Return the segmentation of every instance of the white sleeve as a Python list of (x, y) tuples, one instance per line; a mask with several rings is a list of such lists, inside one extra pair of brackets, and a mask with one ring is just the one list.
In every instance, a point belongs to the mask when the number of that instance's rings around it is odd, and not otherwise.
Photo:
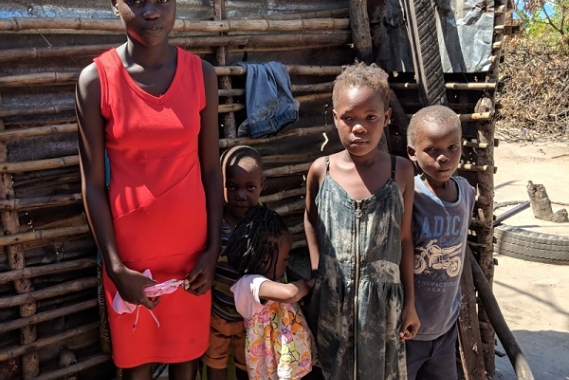
[(236, 309), (244, 319), (249, 319), (262, 310), (264, 306), (261, 303), (259, 296), (259, 290), (262, 283), (270, 279), (260, 275), (247, 275), (242, 277), (231, 287), (231, 291), (234, 293), (234, 297)]

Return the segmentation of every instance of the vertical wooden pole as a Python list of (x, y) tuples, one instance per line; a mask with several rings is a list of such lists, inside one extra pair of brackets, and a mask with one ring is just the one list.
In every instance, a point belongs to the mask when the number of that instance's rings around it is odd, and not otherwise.
[[(479, 256), (479, 263), (490, 285), (492, 285), (494, 272), (493, 249), (493, 179), (494, 165), (493, 158), (494, 126), (494, 121), (478, 123), (478, 142), (482, 144), (487, 144), (487, 148), (478, 150), (477, 155), (477, 166), (486, 166), (488, 170), (476, 172), (479, 196), (477, 215), (481, 226), (477, 230), (478, 242), (481, 246), (478, 250)], [(479, 321), (482, 341), (484, 350), (484, 360), (487, 374), (491, 379), (494, 375), (495, 369), (495, 333), (483, 306), (479, 304)], [(475, 108), (475, 112), (494, 112), (492, 98), (487, 97), (480, 100)]]
[[(15, 209), (10, 211), (1, 211), (0, 214), (4, 235), (16, 234), (20, 232), (20, 227), (18, 213)], [(39, 375), (39, 362), (37, 353), (23, 355), (21, 359), (22, 377), (25, 379), (30, 379)], [(5, 247), (8, 260), (8, 265), (11, 270), (23, 269), (25, 265), (24, 251), (21, 245), (10, 245)], [(12, 177), (9, 173), (0, 175), (0, 199), (5, 200), (14, 198)], [(33, 343), (37, 338), (36, 325), (28, 325), (20, 329), (20, 343), (23, 345)], [(14, 289), (18, 294), (27, 293), (33, 290), (33, 285), (29, 279), (14, 280)], [(36, 302), (31, 302), (20, 306), (20, 317), (26, 317), (33, 315), (36, 311)], [(0, 162), (8, 162), (8, 156), (7, 147), (5, 142), (0, 142)], [(0, 130), (4, 130), (5, 128), (2, 118), (0, 121)], [(2, 98), (0, 93), (0, 107), (2, 104)]]
[[(224, 138), (237, 138), (237, 130), (234, 112), (229, 112), (224, 114), (224, 122), (223, 126)], [(214, 0), (214, 20), (222, 20), (226, 19), (226, 13), (225, 0)], [(228, 50), (227, 46), (220, 46), (215, 49), (216, 63), (219, 66), (227, 66), (227, 58)], [(232, 89), (231, 76), (219, 76), (219, 89)], [(227, 96), (225, 98), (224, 104), (233, 104), (233, 97)], [(221, 33), (221, 35), (226, 35), (226, 33)]]
[(373, 54), (369, 18), (367, 10), (367, 0), (349, 0), (349, 9), (350, 25), (354, 47), (356, 51), (356, 56), (363, 62), (370, 64), (373, 62)]

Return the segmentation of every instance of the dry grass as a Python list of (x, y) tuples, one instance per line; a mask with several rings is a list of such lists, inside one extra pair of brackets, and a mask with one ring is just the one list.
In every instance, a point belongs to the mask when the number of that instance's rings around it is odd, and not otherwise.
[(500, 78), (504, 88), (495, 96), (500, 105), (496, 126), (496, 133), (502, 138), (508, 140), (523, 140), (548, 139), (565, 140), (569, 139), (569, 57), (553, 51), (542, 44), (529, 42), (528, 39), (516, 39), (509, 41), (505, 56), (505, 60), (500, 66)]

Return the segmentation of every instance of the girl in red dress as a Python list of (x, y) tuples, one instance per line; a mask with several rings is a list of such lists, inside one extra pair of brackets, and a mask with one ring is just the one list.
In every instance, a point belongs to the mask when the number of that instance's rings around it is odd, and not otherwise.
[[(168, 43), (168, 35), (175, 24), (176, 0), (116, 0), (111, 2), (115, 13), (126, 28), (127, 43), (104, 53), (82, 71), (77, 86), (77, 111), (80, 135), (79, 144), (83, 196), (87, 217), (104, 263), (103, 280), (108, 311), (115, 365), (124, 369), (124, 379), (151, 379), (151, 363), (170, 363), (170, 379), (194, 379), (197, 371), (197, 359), (207, 350), (211, 301), (210, 288), (220, 248), (222, 205), (222, 183), (219, 162), (217, 110), (218, 106), (217, 79), (212, 66), (198, 57)], [(186, 292), (181, 288), (156, 300), (147, 298), (143, 288), (172, 279), (186, 281)], [(124, 301), (138, 306), (134, 312), (118, 313), (111, 305), (118, 293)], [(104, 150), (108, 153), (111, 170), (109, 191), (105, 186)], [(153, 279), (141, 273), (148, 269)]]

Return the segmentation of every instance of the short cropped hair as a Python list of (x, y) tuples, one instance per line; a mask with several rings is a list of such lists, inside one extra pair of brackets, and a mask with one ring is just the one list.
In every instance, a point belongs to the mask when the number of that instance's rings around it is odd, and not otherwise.
[(246, 145), (237, 145), (223, 152), (220, 158), (220, 162), (223, 176), (224, 180), (226, 177), (226, 172), (228, 168), (238, 164), (242, 159), (248, 158), (253, 160), (262, 172), (263, 168), (263, 163), (262, 158), (258, 151), (251, 147)]
[(390, 88), (388, 82), (388, 75), (385, 71), (375, 64), (368, 65), (362, 62), (358, 62), (348, 66), (344, 66), (342, 73), (338, 75), (334, 82), (334, 85), (332, 98), (334, 108), (336, 108), (341, 92), (350, 87), (367, 87), (379, 93), (386, 107), (389, 105), (390, 97)]
[(462, 136), (462, 130), (460, 121), (458, 115), (453, 110), (446, 106), (440, 105), (431, 105), (423, 108), (413, 115), (407, 129), (407, 144), (411, 146), (415, 146), (417, 142), (417, 138), (420, 134), (420, 128), (425, 124), (433, 124), (440, 125), (449, 122), (453, 123), (456, 127)]

